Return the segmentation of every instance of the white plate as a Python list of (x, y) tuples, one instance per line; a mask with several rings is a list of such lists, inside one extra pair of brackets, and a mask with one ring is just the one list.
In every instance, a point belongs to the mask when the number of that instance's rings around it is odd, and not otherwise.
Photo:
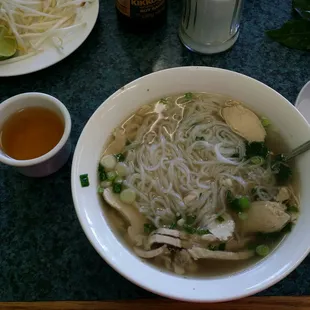
[(63, 50), (61, 51), (47, 43), (44, 47), (44, 51), (31, 57), (22, 60), (7, 64), (0, 65), (0, 77), (4, 77), (15, 76), (26, 74), (38, 71), (44, 69), (53, 65), (57, 63), (65, 58), (75, 51), (84, 42), (91, 32), (96, 22), (98, 16), (99, 10), (99, 0), (95, 0), (95, 1), (83, 10), (81, 14), (81, 22), (87, 22), (86, 26), (82, 26), (78, 30), (74, 31), (73, 35), (69, 37), (67, 41), (65, 41)]

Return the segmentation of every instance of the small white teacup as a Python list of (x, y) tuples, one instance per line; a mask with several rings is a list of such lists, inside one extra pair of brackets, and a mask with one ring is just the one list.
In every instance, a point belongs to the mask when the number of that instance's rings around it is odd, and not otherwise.
[(0, 146), (0, 162), (17, 168), (20, 173), (30, 177), (43, 177), (52, 174), (61, 168), (67, 161), (70, 155), (71, 149), (71, 144), (69, 138), (71, 130), (71, 117), (66, 107), (58, 99), (46, 94), (34, 92), (30, 93), (25, 93), (9, 98), (0, 104), (0, 129), (7, 119), (13, 114), (25, 108), (32, 107), (42, 107), (50, 109), (58, 115), (62, 120), (64, 124), (64, 132), (59, 142), (52, 150), (41, 156), (33, 159), (25, 160), (17, 160), (8, 156)]

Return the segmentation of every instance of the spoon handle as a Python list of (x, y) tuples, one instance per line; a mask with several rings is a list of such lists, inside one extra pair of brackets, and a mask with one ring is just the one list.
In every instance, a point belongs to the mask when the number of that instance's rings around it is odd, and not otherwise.
[(310, 140), (297, 147), (292, 151), (291, 152), (284, 155), (285, 161), (288, 161), (297, 156), (309, 150), (310, 148)]

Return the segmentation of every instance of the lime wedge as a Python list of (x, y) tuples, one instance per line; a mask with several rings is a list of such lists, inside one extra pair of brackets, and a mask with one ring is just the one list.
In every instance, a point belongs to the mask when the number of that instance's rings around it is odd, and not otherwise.
[(16, 39), (11, 36), (13, 35), (10, 35), (8, 30), (4, 25), (0, 25), (0, 59), (3, 59), (11, 57), (16, 53), (17, 47), (17, 43)]

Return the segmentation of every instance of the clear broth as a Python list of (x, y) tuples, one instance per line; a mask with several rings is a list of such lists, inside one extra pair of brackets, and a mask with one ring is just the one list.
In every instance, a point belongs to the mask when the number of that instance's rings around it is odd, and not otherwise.
[[(103, 201), (103, 211), (112, 231), (131, 253), (148, 265), (154, 266), (164, 272), (170, 273), (176, 276), (187, 278), (206, 278), (223, 277), (229, 275), (246, 271), (249, 268), (266, 258), (255, 256), (247, 260), (233, 261), (202, 259), (195, 261), (198, 267), (196, 271), (192, 272), (188, 272), (184, 275), (179, 275), (169, 270), (160, 262), (156, 258), (148, 259), (139, 258), (133, 251), (133, 245), (129, 238), (127, 231), (128, 225), (118, 212)], [(266, 144), (275, 154), (288, 152), (289, 148), (287, 144), (273, 125), (270, 125), (267, 130), (267, 135)], [(295, 164), (293, 161), (290, 166), (294, 172), (293, 178), (291, 184), (290, 184), (298, 195), (299, 191), (299, 179)], [(267, 244), (272, 252), (285, 240), (286, 236), (287, 235), (283, 235), (276, 239), (269, 240), (266, 244)], [(113, 140), (111, 136), (102, 150), (105, 151), (108, 146)], [(122, 128), (130, 117), (127, 117), (121, 126)], [(246, 107), (246, 104), (242, 103), (242, 105)], [(174, 98), (179, 96), (170, 96)], [(132, 116), (136, 114), (133, 112)]]

